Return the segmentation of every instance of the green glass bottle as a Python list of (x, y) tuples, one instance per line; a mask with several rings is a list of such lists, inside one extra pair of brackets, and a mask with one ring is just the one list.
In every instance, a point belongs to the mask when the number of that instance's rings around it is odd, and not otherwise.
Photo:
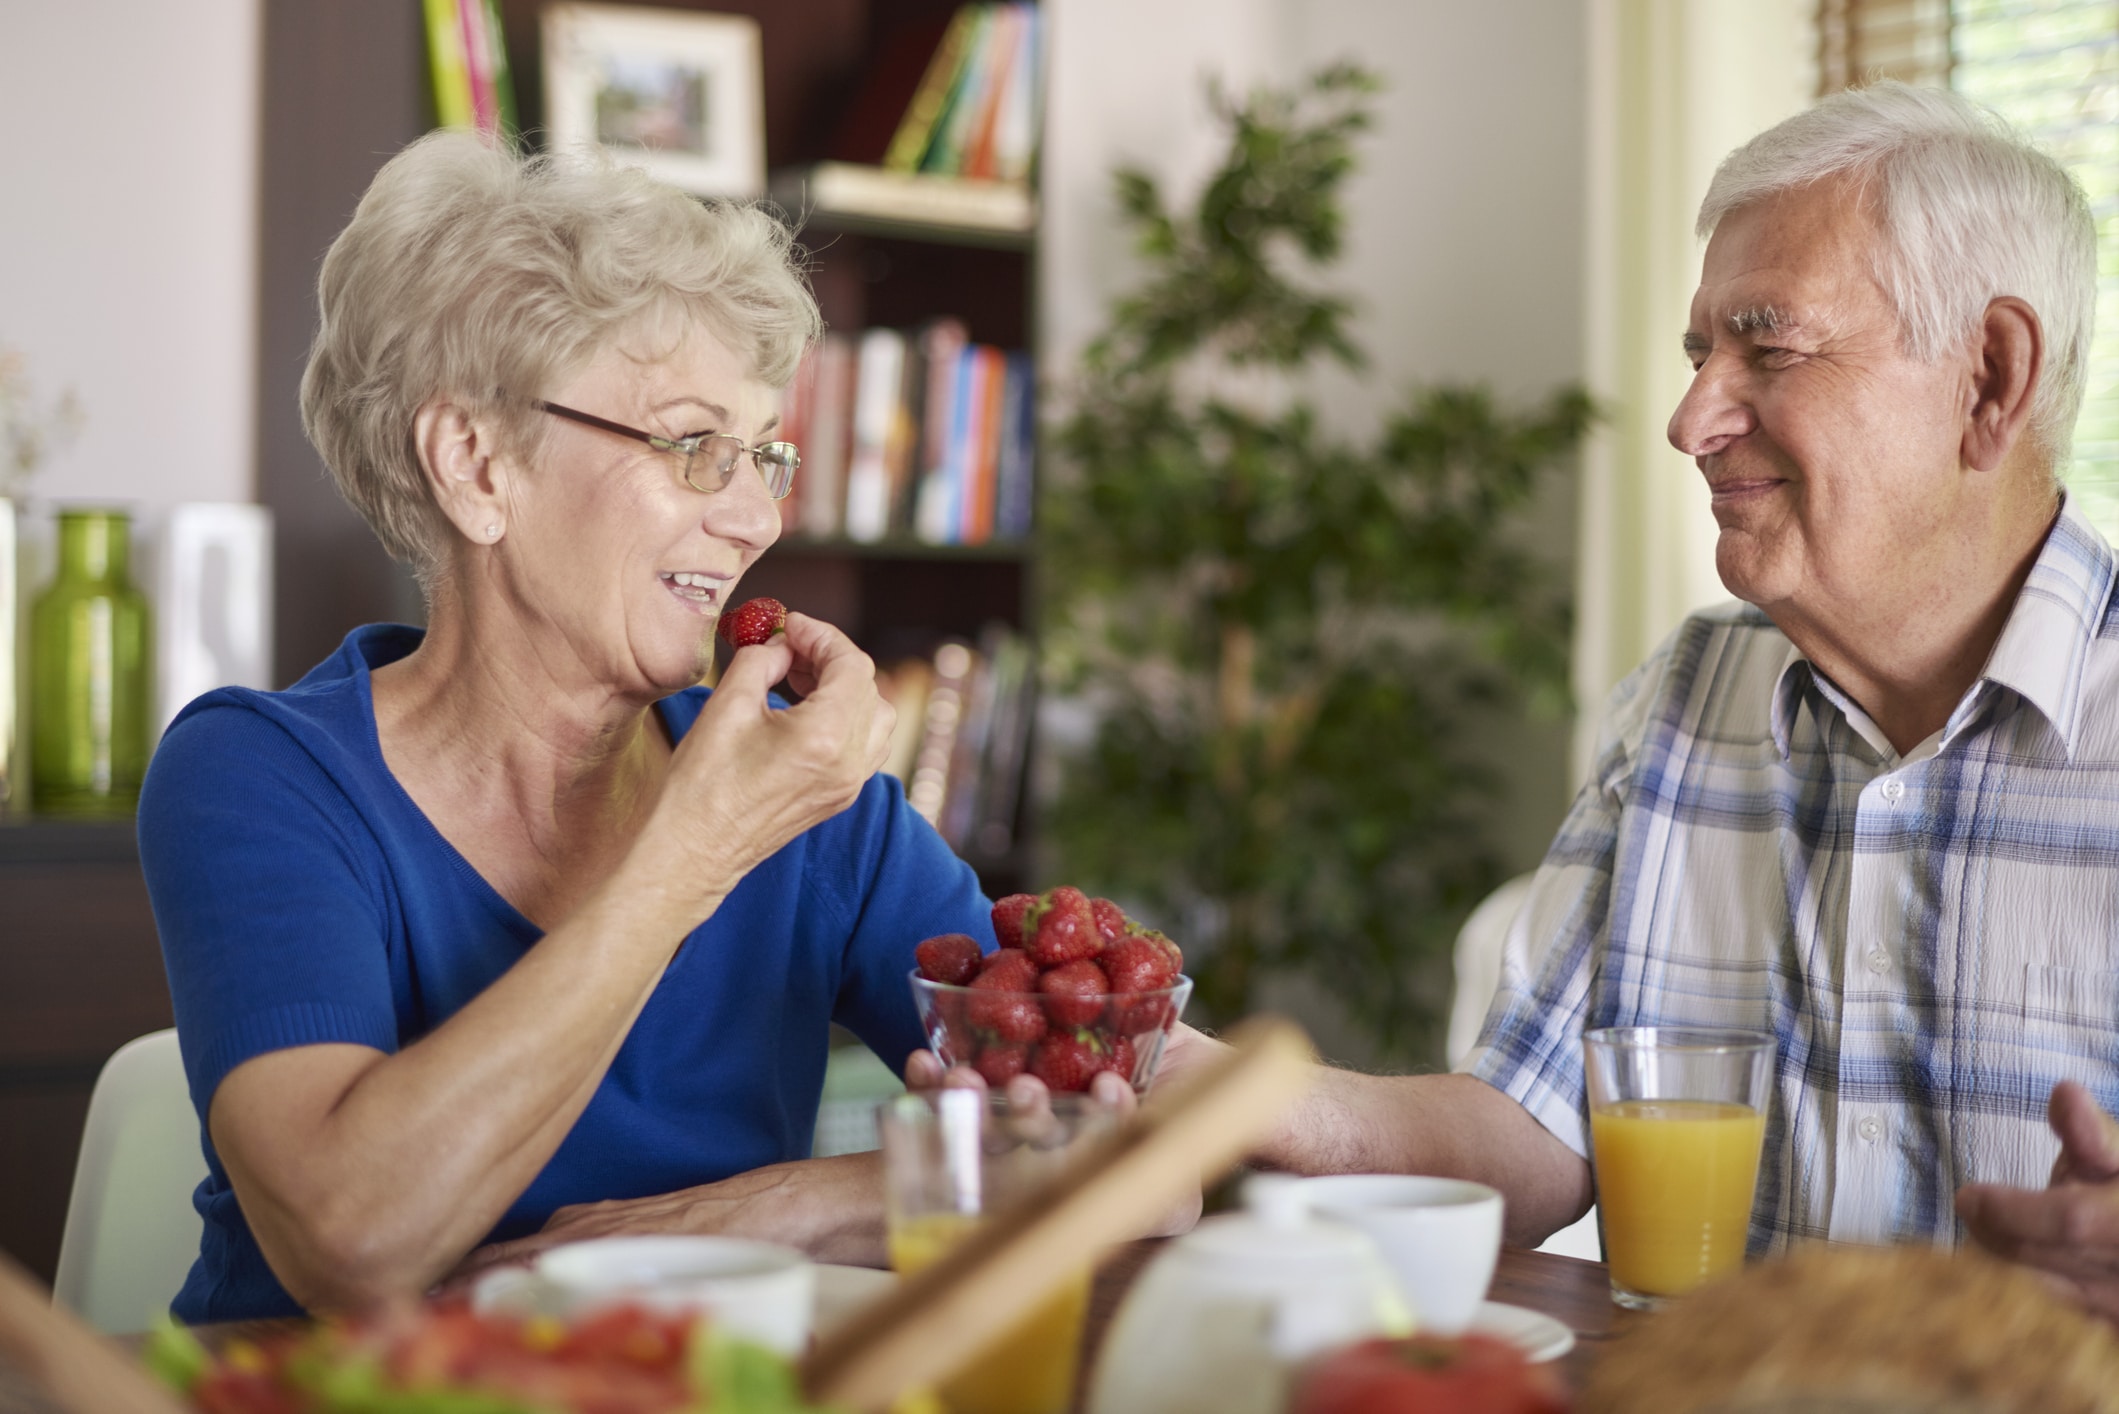
[(56, 579), (33, 603), (30, 619), (30, 714), (32, 806), (37, 813), (78, 816), (123, 816), (134, 810), (148, 755), (152, 683), (150, 620), (146, 599), (127, 579), (131, 520), (125, 512), (103, 509), (69, 509), (59, 512), (59, 564)]

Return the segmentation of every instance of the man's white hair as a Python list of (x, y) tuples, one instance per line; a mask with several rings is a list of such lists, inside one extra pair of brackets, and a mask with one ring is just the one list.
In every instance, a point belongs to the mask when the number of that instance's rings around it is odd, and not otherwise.
[(1848, 178), (1880, 224), (1874, 273), (1899, 319), (1905, 347), (1913, 357), (1933, 361), (1973, 336), (1994, 298), (2018, 296), (2034, 309), (2045, 335), (2045, 365), (2033, 402), (2029, 432), (2057, 469), (2066, 460), (2086, 381), (2096, 295), (2096, 232), (2085, 196), (2071, 175), (1994, 113), (1950, 91), (1888, 81), (1835, 94), (1745, 143), (1721, 162), (1701, 207), (1695, 231), (1705, 239), (1731, 211), (1830, 178)]

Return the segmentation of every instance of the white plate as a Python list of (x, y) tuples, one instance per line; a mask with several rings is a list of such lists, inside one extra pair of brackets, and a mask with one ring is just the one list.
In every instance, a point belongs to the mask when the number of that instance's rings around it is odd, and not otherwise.
[(856, 1311), (896, 1285), (898, 1278), (893, 1272), (864, 1267), (821, 1263), (816, 1265), (815, 1311), (812, 1330), (820, 1337), (830, 1333)]
[(1575, 1334), (1568, 1326), (1549, 1316), (1518, 1306), (1488, 1301), (1482, 1303), (1469, 1328), (1471, 1332), (1497, 1337), (1517, 1346), (1532, 1363), (1541, 1363), (1559, 1358), (1573, 1348), (1576, 1342)]

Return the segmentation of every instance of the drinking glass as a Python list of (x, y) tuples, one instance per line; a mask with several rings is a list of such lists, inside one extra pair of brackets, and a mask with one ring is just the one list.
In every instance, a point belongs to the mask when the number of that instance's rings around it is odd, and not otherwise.
[(1584, 1040), (1597, 1197), (1614, 1301), (1627, 1308), (1650, 1309), (1742, 1264), (1760, 1160), (1774, 1053), (1774, 1037), (1757, 1031), (1658, 1027), (1621, 1027), (1590, 1030)]
[[(1116, 1123), (1115, 1111), (1081, 1094), (1054, 1094), (1029, 1106), (1017, 1106), (1003, 1093), (952, 1089), (895, 1097), (879, 1109), (891, 1265), (904, 1276), (934, 1264), (984, 1219), (1017, 1203), (1047, 1183), (1086, 1145), (1099, 1142)], [(942, 1384), (939, 1396), (951, 1414), (1065, 1414), (1072, 1404), (1082, 1325), (1088, 1302), (1092, 1259), (1085, 1254), (1082, 1265), (1046, 1301)]]

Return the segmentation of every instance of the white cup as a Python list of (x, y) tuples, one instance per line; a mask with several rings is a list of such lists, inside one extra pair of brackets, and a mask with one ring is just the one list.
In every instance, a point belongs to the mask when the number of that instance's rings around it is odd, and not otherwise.
[(1501, 1245), (1504, 1200), (1497, 1190), (1475, 1182), (1443, 1178), (1396, 1175), (1340, 1175), (1300, 1180), (1301, 1195), (1313, 1213), (1363, 1231), (1376, 1245), (1412, 1307), (1422, 1333), (1457, 1335), (1471, 1324), (1490, 1285)]
[(567, 1315), (621, 1302), (633, 1302), (660, 1311), (703, 1311), (719, 1329), (792, 1357), (807, 1349), (815, 1303), (815, 1268), (800, 1251), (768, 1243), (718, 1236), (636, 1236), (597, 1239), (553, 1247), (537, 1257), (530, 1278), (551, 1301), (533, 1299), (538, 1304), (555, 1304)]

